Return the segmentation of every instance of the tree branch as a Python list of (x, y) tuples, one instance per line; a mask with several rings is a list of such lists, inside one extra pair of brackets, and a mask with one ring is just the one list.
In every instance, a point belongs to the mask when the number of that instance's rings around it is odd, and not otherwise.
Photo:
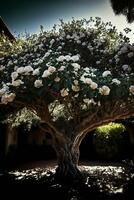
[[(74, 139), (75, 143), (80, 143), (87, 133), (90, 132), (99, 126), (103, 125), (116, 120), (119, 119), (130, 118), (128, 117), (134, 116), (134, 106), (133, 106), (127, 102), (125, 104), (121, 104), (121, 100), (120, 102), (114, 102), (107, 104), (107, 103), (102, 105), (99, 109), (97, 109), (95, 113), (94, 112), (92, 116), (89, 116), (82, 121), (79, 126), (75, 132), (73, 136), (73, 141)], [(113, 109), (110, 108), (112, 107)]]

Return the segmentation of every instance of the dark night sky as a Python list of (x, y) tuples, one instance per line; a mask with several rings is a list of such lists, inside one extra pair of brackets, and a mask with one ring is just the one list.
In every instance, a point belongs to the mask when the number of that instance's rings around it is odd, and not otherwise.
[(77, 18), (81, 18), (83, 17), (88, 18), (91, 16), (98, 16), (102, 17), (103, 20), (109, 20), (113, 22), (120, 29), (124, 26), (126, 26), (126, 21), (123, 17), (115, 17), (111, 7), (110, 4), (109, 0), (1, 0), (0, 3), (0, 14), (9, 27), (12, 32), (18, 32), (16, 33), (24, 32), (25, 30), (29, 32), (36, 32), (38, 31), (41, 24), (48, 29), (48, 28), (52, 27), (53, 24), (58, 22), (59, 18), (61, 18), (65, 20), (69, 20), (73, 17)]

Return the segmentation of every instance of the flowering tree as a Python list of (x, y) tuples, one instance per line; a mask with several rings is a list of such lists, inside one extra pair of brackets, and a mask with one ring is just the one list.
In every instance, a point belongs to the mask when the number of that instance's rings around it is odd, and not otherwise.
[[(18, 52), (12, 43), (13, 51), (8, 51), (8, 54), (3, 53), (0, 59), (0, 95), (2, 110), (8, 106), (17, 109), (22, 107), (26, 107), (37, 113), (43, 123), (43, 129), (51, 134), (53, 147), (56, 151), (58, 163), (57, 174), (63, 177), (75, 177), (79, 175), (79, 171), (77, 167), (79, 156), (79, 146), (82, 140), (88, 132), (103, 124), (119, 119), (131, 117), (134, 113), (134, 45), (131, 45), (128, 38), (117, 32), (116, 28), (109, 23), (103, 23), (100, 18), (93, 19), (88, 20), (73, 20), (68, 23), (61, 22), (58, 28), (54, 27), (52, 31), (46, 32), (42, 29), (39, 35), (34, 35), (29, 37), (18, 48)], [(1, 47), (4, 49), (4, 45)]]

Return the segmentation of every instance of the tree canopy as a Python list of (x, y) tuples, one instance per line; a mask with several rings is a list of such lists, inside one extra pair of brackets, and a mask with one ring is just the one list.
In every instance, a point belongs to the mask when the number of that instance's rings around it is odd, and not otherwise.
[[(60, 25), (56, 26), (50, 31), (44, 31), (42, 25), (40, 34), (27, 37), (23, 42), (16, 41), (7, 48), (7, 41), (1, 39), (2, 45), (0, 64), (0, 107), (12, 106), (15, 109), (26, 107), (34, 111), (46, 124), (43, 129), (51, 133), (54, 141), (54, 146), (63, 165), (63, 157), (59, 156), (63, 150), (66, 156), (75, 163), (78, 152), (78, 148), (76, 153), (75, 149), (80, 143), (85, 134), (98, 126), (115, 120), (129, 117), (134, 115), (134, 44), (130, 44), (129, 39), (121, 33), (118, 33), (117, 29), (110, 22), (104, 23), (97, 16), (95, 19), (91, 18), (88, 20), (73, 20), (67, 23), (61, 20)], [(72, 155), (65, 153), (69, 148)], [(126, 28), (126, 33), (130, 30)]]
[[(42, 107), (43, 104), (49, 105), (49, 109), (53, 116), (53, 120), (56, 120), (57, 116), (61, 115), (68, 120), (75, 117), (81, 117), (84, 112), (91, 109), (94, 105), (100, 106), (105, 101), (119, 100), (127, 101), (133, 99), (134, 89), (133, 75), (134, 55), (134, 45), (129, 44), (129, 40), (120, 33), (118, 35), (116, 28), (111, 25), (111, 23), (104, 23), (97, 17), (95, 21), (91, 18), (89, 21), (83, 20), (72, 20), (72, 22), (66, 23), (62, 22), (57, 32), (55, 26), (52, 31), (48, 32), (43, 31), (43, 29), (39, 35), (33, 35), (27, 39), (16, 51), (10, 51), (9, 54), (0, 58), (0, 90), (1, 104), (6, 104), (10, 103), (19, 104), (25, 104), (29, 106)], [(15, 45), (11, 44), (10, 48), (14, 49)], [(4, 49), (5, 45), (2, 45), (2, 49)], [(21, 51), (17, 51), (20, 47)]]

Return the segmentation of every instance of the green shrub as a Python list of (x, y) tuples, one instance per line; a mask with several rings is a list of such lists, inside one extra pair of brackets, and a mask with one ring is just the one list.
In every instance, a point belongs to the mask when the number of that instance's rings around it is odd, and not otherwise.
[(101, 126), (97, 128), (94, 134), (93, 138), (93, 142), (95, 149), (96, 152), (99, 157), (105, 159), (110, 159), (117, 158), (123, 153), (123, 149), (125, 144), (125, 128), (122, 124), (116, 123), (110, 123), (107, 125)]
[(36, 128), (35, 127), (39, 126), (40, 122), (40, 118), (35, 114), (37, 113), (34, 113), (31, 111), (25, 108), (24, 108), (20, 110), (16, 113), (17, 114), (12, 115), (11, 114), (5, 122), (9, 123), (13, 126), (12, 127), (18, 128), (16, 127), (23, 127), (24, 131), (29, 131), (33, 128), (32, 127)]
[(25, 46), (26, 44), (26, 39), (25, 41), (22, 39), (18, 38), (14, 41), (11, 42), (10, 39), (3, 35), (0, 35), (0, 58), (2, 58), (4, 56), (10, 56), (17, 53), (17, 54), (21, 52), (22, 52), (24, 44)]

